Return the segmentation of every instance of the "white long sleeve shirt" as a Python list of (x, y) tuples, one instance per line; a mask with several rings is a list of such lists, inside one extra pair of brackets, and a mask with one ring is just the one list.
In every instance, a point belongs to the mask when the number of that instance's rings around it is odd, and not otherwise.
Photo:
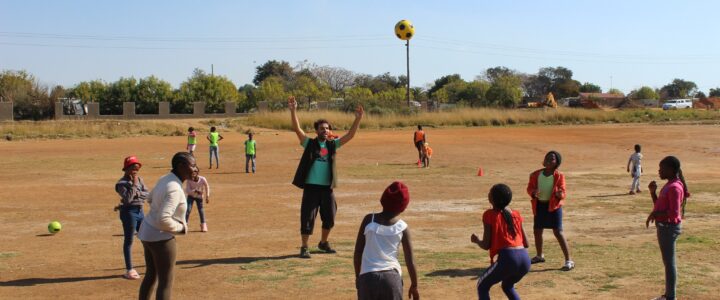
[(150, 211), (146, 214), (138, 235), (141, 241), (158, 241), (170, 239), (176, 234), (184, 234), (187, 227), (185, 217), (187, 206), (186, 197), (182, 187), (182, 182), (174, 173), (170, 173), (160, 178), (151, 192), (148, 201), (150, 205)]

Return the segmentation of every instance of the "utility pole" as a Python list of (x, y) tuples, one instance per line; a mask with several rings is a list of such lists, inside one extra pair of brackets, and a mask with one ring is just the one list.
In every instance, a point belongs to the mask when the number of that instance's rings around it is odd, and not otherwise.
[(407, 104), (409, 108), (410, 106), (410, 77), (409, 58), (409, 40), (407, 40), (406, 43), (406, 53), (407, 73), (407, 83), (406, 94)]

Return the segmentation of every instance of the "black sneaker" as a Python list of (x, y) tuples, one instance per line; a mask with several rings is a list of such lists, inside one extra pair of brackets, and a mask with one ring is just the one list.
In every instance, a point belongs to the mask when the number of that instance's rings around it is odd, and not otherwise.
[(307, 247), (301, 247), (300, 252), (300, 256), (298, 257), (302, 258), (307, 259), (311, 258), (311, 256), (309, 252)]
[(337, 251), (332, 248), (331, 247), (329, 243), (329, 242), (321, 242), (318, 244), (318, 248), (323, 252), (333, 254), (337, 252)]

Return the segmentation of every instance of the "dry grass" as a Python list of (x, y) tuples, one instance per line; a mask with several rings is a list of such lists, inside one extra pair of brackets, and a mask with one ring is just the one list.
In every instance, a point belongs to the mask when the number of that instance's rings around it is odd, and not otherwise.
[[(376, 129), (414, 126), (419, 124), (438, 127), (447, 126), (496, 126), (534, 124), (551, 124), (555, 125), (570, 124), (588, 124), (609, 122), (618, 123), (634, 123), (720, 120), (720, 112), (701, 110), (666, 111), (642, 109), (634, 110), (608, 111), (566, 108), (552, 109), (500, 109), (483, 108), (479, 109), (462, 109), (432, 113), (422, 113), (409, 115), (393, 114), (380, 116), (366, 115), (360, 127)], [(289, 119), (288, 112), (273, 112), (253, 115), (249, 117), (237, 120), (231, 124), (238, 124), (284, 130), (291, 129)], [(320, 116), (331, 121), (334, 127), (338, 129), (348, 129), (354, 118), (352, 114), (334, 111), (328, 111), (316, 112), (298, 112), (302, 128), (312, 128), (312, 123)]]
[(93, 121), (23, 121), (0, 123), (0, 133), (3, 138), (15, 140), (32, 139), (56, 139), (79, 138), (114, 138), (128, 136), (152, 135), (157, 136), (171, 136), (184, 135), (186, 128), (171, 124), (167, 122), (145, 121), (107, 120), (97, 120)]
[[(372, 129), (399, 128), (420, 125), (436, 127), (465, 126), (469, 127), (547, 124), (555, 125), (572, 124), (619, 123), (649, 123), (690, 122), (716, 123), (720, 118), (720, 111), (697, 110), (666, 111), (647, 109), (606, 111), (568, 108), (550, 109), (494, 109), (490, 108), (472, 109), (468, 108), (434, 113), (400, 114), (366, 115), (361, 124), (361, 128)], [(5, 138), (10, 137), (15, 140), (30, 139), (56, 139), (97, 137), (110, 138), (145, 135), (162, 136), (180, 136), (185, 134), (186, 127), (183, 122), (164, 120), (97, 120), (93, 121), (24, 121), (0, 123), (0, 135)], [(242, 118), (232, 119), (212, 119), (199, 122), (208, 126), (217, 126), (221, 128), (233, 128), (238, 132), (244, 132), (247, 127), (256, 127), (283, 130), (290, 130), (289, 114), (286, 110), (268, 113), (261, 113)], [(317, 118), (321, 117), (331, 121), (334, 128), (341, 130), (349, 129), (354, 119), (353, 114), (336, 111), (302, 111), (298, 113), (302, 128), (308, 130), (312, 129), (312, 124)]]

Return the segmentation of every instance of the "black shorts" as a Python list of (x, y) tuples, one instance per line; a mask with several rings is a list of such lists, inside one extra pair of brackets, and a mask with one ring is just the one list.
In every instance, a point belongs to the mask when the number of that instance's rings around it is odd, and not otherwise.
[(419, 150), (417, 151), (421, 151), (424, 146), (424, 142), (422, 140), (420, 141), (419, 141), (415, 143), (416, 147)]
[(545, 203), (538, 201), (536, 205), (536, 214), (534, 217), (534, 229), (557, 229), (562, 231), (563, 227), (562, 222), (562, 207), (552, 212), (548, 211), (549, 203)]
[(303, 190), (303, 194), (301, 206), (301, 214), (300, 219), (301, 223), (300, 228), (301, 234), (306, 235), (311, 235), (313, 232), (315, 220), (318, 212), (319, 211), (323, 229), (329, 229), (333, 228), (337, 207), (333, 192), (333, 190), (328, 186), (323, 186), (306, 184)]

